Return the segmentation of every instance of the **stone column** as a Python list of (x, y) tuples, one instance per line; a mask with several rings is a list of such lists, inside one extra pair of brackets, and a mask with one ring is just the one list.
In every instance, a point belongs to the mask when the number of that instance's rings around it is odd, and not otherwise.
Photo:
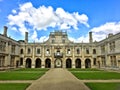
[(50, 50), (51, 48), (51, 68), (54, 68), (54, 60), (55, 62), (54, 53), (54, 46), (51, 46)]
[(66, 61), (65, 58), (66, 60), (65, 56), (66, 56), (65, 46), (63, 46), (63, 63), (62, 61), (63, 65), (63, 68), (66, 68)]
[(84, 50), (84, 46), (82, 44), (82, 53), (81, 51), (82, 55), (81, 66), (81, 68), (85, 68), (85, 58), (84, 53), (85, 55)]
[(42, 63), (40, 64), (42, 64), (41, 68), (45, 68), (45, 62), (44, 53), (45, 55), (44, 50), (44, 44), (42, 47), (42, 54), (41, 52), (42, 56)]
[(35, 68), (35, 45), (34, 43), (32, 47), (31, 45), (32, 49), (32, 68)]
[(72, 58), (73, 58), (72, 61), (72, 68), (75, 68), (75, 54), (74, 45), (73, 47)]

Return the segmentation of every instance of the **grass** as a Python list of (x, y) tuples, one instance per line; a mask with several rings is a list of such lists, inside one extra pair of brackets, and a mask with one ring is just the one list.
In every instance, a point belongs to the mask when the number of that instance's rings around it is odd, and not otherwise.
[(93, 69), (89, 68), (85, 69), (77, 68), (78, 69), (74, 68), (68, 69), (70, 71), (103, 71), (98, 69), (92, 68)]
[(120, 79), (120, 73), (114, 72), (109, 72), (96, 69), (68, 69), (69, 71), (79, 79), (85, 79), (92, 80), (96, 80), (101, 79), (102, 81), (102, 79), (106, 80), (111, 79)]
[(120, 90), (120, 83), (84, 83), (92, 90)]
[[(21, 68), (23, 69), (11, 70), (3, 72), (0, 72), (0, 80), (35, 80), (42, 76), (44, 74), (46, 74), (44, 73), (50, 69), (33, 68), (35, 69), (27, 68)], [(28, 83), (0, 83), (0, 90), (24, 90), (31, 84)]]
[(15, 70), (16, 71), (48, 71), (50, 69), (42, 68), (23, 68)]
[(112, 72), (106, 72), (100, 71), (102, 72), (72, 72), (74, 76), (75, 75), (78, 79), (87, 79), (89, 80), (92, 79), (90, 80), (94, 79), (92, 80), (98, 79), (96, 80), (101, 79), (107, 80), (110, 79), (120, 79), (120, 73)]
[(23, 73), (9, 72), (3, 72), (5, 73), (0, 73), (0, 80), (33, 80), (37, 79), (45, 73), (38, 73), (40, 72), (36, 73)]
[[(69, 71), (79, 79), (92, 80), (109, 80), (116, 79), (120, 79), (120, 73), (113, 72), (109, 72), (101, 70), (93, 69), (68, 69)], [(120, 90), (120, 81), (119, 83), (115, 82), (117, 83), (108, 82), (110, 83), (105, 83), (103, 82), (99, 83), (93, 82), (95, 83), (84, 83), (92, 90)]]
[(37, 79), (43, 75), (44, 73), (45, 75), (45, 72), (49, 69), (21, 69), (17, 70), (14, 71), (12, 70), (13, 71), (0, 72), (0, 80), (33, 80)]
[(31, 84), (26, 83), (0, 83), (0, 90), (24, 90)]

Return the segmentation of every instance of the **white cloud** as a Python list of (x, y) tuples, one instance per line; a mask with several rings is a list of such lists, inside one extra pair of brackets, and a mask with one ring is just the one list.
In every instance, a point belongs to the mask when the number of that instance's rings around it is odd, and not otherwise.
[(12, 12), (14, 14), (18, 13), (17, 12), (17, 11), (13, 9)]
[(37, 34), (37, 33), (38, 32), (34, 31), (31, 37), (31, 41), (32, 40), (36, 41), (34, 42), (38, 41)]
[(11, 29), (17, 32), (17, 28), (15, 27), (11, 27)]
[(75, 18), (79, 21), (77, 22), (79, 22), (87, 26), (88, 27), (90, 27), (88, 23), (87, 24), (88, 18), (85, 14), (79, 15), (78, 12), (76, 13), (74, 13)]
[(99, 41), (106, 38), (110, 32), (111, 33), (115, 34), (119, 32), (120, 32), (120, 22), (109, 22), (105, 24), (98, 27), (95, 27), (90, 30), (93, 32), (93, 39), (97, 41)]
[(41, 36), (43, 37), (40, 37), (39, 42), (43, 42), (47, 41), (49, 37), (45, 36)]
[[(115, 34), (120, 32), (120, 22), (109, 22), (107, 23), (106, 23), (98, 27), (95, 27), (90, 30), (91, 32), (92, 30), (93, 41), (99, 41), (104, 39), (109, 36), (107, 35), (110, 33), (111, 33)], [(76, 42), (89, 42), (89, 34), (87, 34), (78, 38), (69, 37), (70, 40)]]
[(29, 41), (33, 41), (34, 40), (36, 42), (42, 42), (47, 41), (49, 37), (45, 36), (41, 36), (38, 40), (37, 32), (35, 31), (34, 30), (33, 34), (32, 34), (30, 39), (32, 39)]
[[(40, 38), (38, 38), (37, 34), (37, 30), (46, 30), (50, 27), (52, 28), (65, 29), (69, 30), (73, 28), (73, 29), (77, 30), (80, 23), (88, 27), (90, 27), (88, 23), (88, 16), (84, 14), (80, 14), (77, 12), (70, 13), (65, 11), (65, 10), (61, 8), (57, 8), (55, 11), (52, 6), (44, 7), (46, 6), (41, 6), (37, 8), (36, 8), (32, 5), (33, 4), (29, 2), (21, 5), (19, 5), (19, 10), (17, 9), (18, 10), (13, 9), (12, 12), (12, 14), (8, 15), (8, 26), (9, 24), (11, 28), (12, 27), (13, 30), (18, 31), (23, 35), (27, 30), (31, 36), (32, 34), (32, 36), (31, 40), (36, 41), (42, 42), (48, 39), (48, 37), (44, 36), (43, 36)], [(106, 38), (109, 33), (111, 33), (115, 34), (119, 32), (120, 32), (120, 22), (109, 22), (97, 27), (95, 27), (90, 30), (91, 31), (93, 32), (93, 38), (94, 42), (95, 40), (99, 41)], [(88, 42), (89, 40), (89, 35), (87, 34), (85, 35), (80, 37), (76, 39), (71, 37), (69, 39), (75, 42)], [(17, 26), (17, 28), (13, 27), (16, 26)], [(0, 0), (1, 1), (3, 0)]]
[(55, 11), (53, 8), (54, 7), (48, 6), (49, 7), (41, 6), (37, 8), (34, 7), (31, 2), (27, 2), (29, 3), (26, 3), (19, 5), (19, 10), (17, 10), (17, 11), (13, 9), (12, 12), (12, 14), (8, 15), (8, 25), (12, 27), (12, 26), (16, 26), (18, 27), (18, 31), (24, 35), (24, 34), (27, 30), (30, 34), (31, 32), (31, 31), (28, 30), (33, 30), (32, 32), (34, 32), (34, 30), (46, 30), (50, 27), (52, 28), (65, 29), (70, 29), (72, 28), (77, 30), (80, 23), (81, 24), (82, 24), (88, 27), (89, 27), (88, 22), (87, 24), (88, 20), (88, 19), (87, 15), (83, 14), (81, 14), (81, 15), (77, 12), (70, 13), (65, 11), (61, 8), (57, 8)]
[(80, 43), (85, 42), (83, 43), (89, 42), (89, 40), (88, 33), (86, 36), (82, 36), (78, 38), (69, 37), (69, 40), (75, 42), (75, 43), (79, 43), (82, 42)]

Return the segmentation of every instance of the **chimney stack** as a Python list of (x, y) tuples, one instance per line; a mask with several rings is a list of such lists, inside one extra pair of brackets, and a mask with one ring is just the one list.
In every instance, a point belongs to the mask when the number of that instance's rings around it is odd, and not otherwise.
[(6, 26), (4, 26), (4, 29), (3, 36), (7, 37), (7, 31), (8, 27)]
[(28, 32), (25, 32), (25, 42), (28, 43)]
[(108, 38), (114, 35), (112, 34), (114, 33), (109, 33), (108, 36)]
[(93, 42), (92, 33), (93, 32), (89, 32), (89, 43), (92, 43)]

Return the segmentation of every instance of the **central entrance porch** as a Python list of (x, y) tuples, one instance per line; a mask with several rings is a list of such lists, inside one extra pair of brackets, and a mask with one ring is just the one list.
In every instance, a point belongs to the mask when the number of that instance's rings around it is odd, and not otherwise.
[(62, 60), (59, 58), (57, 58), (54, 63), (56, 69), (57, 68), (62, 68)]

